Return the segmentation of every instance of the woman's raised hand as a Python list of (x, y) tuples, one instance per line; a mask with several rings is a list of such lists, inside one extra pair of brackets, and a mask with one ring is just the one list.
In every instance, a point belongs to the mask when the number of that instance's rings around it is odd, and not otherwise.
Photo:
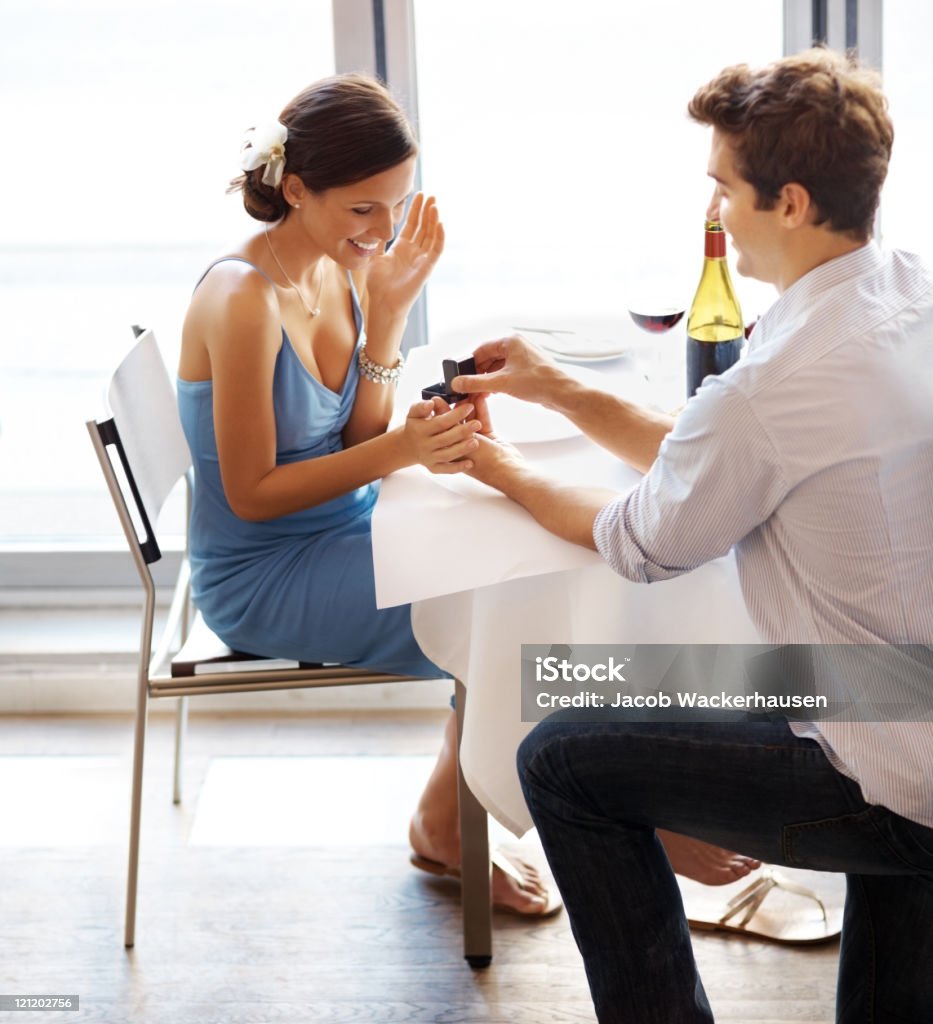
[(472, 403), (462, 403), (450, 409), (439, 397), (429, 401), (419, 401), (411, 406), (403, 428), (403, 436), (407, 443), (412, 461), (423, 465), (433, 473), (454, 473), (472, 469), (470, 454), (476, 450), (478, 443), (474, 435), (481, 430), (483, 425), (479, 420), (470, 418), (475, 409)]
[(390, 249), (382, 254), (372, 258), (367, 273), (367, 290), (370, 298), (384, 310), (401, 315), (406, 315), (417, 298), (443, 250), (444, 244), (444, 230), (440, 221), (434, 196), (426, 198), (420, 191), (412, 200), (405, 222)]

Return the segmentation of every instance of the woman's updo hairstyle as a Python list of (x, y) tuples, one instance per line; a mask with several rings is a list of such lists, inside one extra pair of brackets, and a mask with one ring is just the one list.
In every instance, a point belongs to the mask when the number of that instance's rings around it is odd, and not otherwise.
[[(353, 73), (334, 76), (314, 83), (293, 99), (283, 110), (278, 119), (287, 129), (283, 176), (296, 173), (309, 190), (316, 192), (352, 184), (390, 169), (418, 152), (418, 146), (403, 109), (379, 82), (365, 75)], [(240, 175), (231, 182), (228, 192), (242, 191), (244, 208), (255, 219), (270, 222), (282, 219), (290, 209), (280, 187), (263, 183), (264, 165)]]

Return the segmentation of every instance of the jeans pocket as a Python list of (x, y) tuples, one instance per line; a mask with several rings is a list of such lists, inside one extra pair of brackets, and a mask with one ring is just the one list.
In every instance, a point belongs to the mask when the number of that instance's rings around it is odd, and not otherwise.
[(884, 839), (899, 857), (918, 872), (933, 876), (933, 829), (924, 826), (888, 811), (885, 818), (878, 824)]
[(884, 808), (872, 806), (863, 811), (830, 818), (785, 825), (783, 829), (783, 849), (786, 865), (819, 870), (855, 873), (891, 872), (902, 873), (906, 866), (902, 860), (879, 835), (878, 818), (890, 814)]

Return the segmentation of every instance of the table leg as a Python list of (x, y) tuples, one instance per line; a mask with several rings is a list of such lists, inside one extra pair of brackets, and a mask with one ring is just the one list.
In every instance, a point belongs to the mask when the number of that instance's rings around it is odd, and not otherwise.
[(462, 737), (464, 715), (467, 697), (466, 689), (458, 679), (456, 685), (456, 702), (458, 745), (458, 790), (461, 844), (462, 903), (464, 946), (464, 957), (472, 968), (488, 967), (492, 959), (491, 863), (489, 849), (487, 812), (466, 784), (459, 762), (459, 750)]

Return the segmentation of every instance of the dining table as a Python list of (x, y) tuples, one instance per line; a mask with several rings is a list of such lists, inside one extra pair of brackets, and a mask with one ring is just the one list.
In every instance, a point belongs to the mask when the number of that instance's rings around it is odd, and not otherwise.
[[(759, 638), (745, 608), (733, 553), (672, 579), (649, 584), (631, 582), (615, 573), (596, 552), (550, 534), (520, 505), (465, 474), (433, 474), (418, 465), (388, 475), (382, 482), (372, 521), (376, 598), (379, 608), (410, 603), (414, 635), (425, 653), (466, 687), (460, 756), (462, 775), (479, 801), (499, 823), (519, 838), (533, 826), (521, 790), (515, 762), (518, 745), (536, 723), (521, 712), (522, 645), (606, 645), (755, 644)], [(548, 409), (496, 394), (488, 402), (497, 436), (515, 445), (533, 467), (566, 485), (601, 486), (623, 493), (638, 485), (640, 474), (587, 438), (567, 419)], [(646, 404), (659, 404), (660, 380), (645, 380), (644, 337), (625, 316), (600, 320), (565, 320), (559, 330), (523, 327), (522, 333), (557, 359), (565, 371), (592, 386)], [(513, 333), (513, 324), (506, 321), (470, 327), (410, 352), (396, 402), (396, 416), (401, 418), (426, 387), (442, 379), (442, 359), (468, 357), (480, 342)], [(664, 340), (669, 384), (680, 373), (684, 347), (672, 337)], [(662, 401), (671, 402), (669, 387)]]

